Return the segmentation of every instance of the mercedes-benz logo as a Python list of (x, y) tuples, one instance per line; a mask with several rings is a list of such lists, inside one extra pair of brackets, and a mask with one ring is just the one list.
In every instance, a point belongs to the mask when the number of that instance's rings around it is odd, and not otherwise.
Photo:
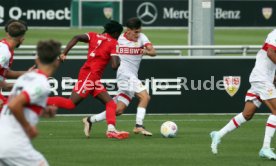
[(145, 2), (141, 4), (140, 4), (137, 9), (136, 11), (137, 15), (137, 16), (142, 22), (142, 23), (147, 25), (151, 24), (157, 19), (158, 13), (156, 6), (153, 3), (149, 2)]

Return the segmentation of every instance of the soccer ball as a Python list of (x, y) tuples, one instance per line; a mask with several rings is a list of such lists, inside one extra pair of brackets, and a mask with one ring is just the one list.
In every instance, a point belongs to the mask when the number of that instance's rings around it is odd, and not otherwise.
[(161, 127), (160, 131), (163, 137), (168, 138), (172, 138), (176, 136), (178, 128), (176, 124), (174, 122), (170, 121), (168, 121), (164, 122), (161, 126)]

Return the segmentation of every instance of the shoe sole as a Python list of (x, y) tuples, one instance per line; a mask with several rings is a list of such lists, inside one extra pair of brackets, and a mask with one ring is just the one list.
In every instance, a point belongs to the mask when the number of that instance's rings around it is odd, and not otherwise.
[(130, 136), (129, 135), (128, 133), (121, 133), (117, 135), (117, 136), (106, 134), (107, 138), (111, 138), (120, 139), (126, 139)]
[(276, 158), (271, 158), (264, 156), (266, 155), (260, 154), (258, 155), (262, 158), (266, 158), (270, 160), (276, 160)]
[(212, 145), (213, 139), (213, 135), (216, 133), (212, 132), (209, 134), (211, 138), (211, 150), (212, 154), (217, 155), (218, 154), (218, 150), (213, 150)]
[(86, 133), (88, 132), (86, 132), (87, 124), (89, 129), (88, 128), (89, 132), (91, 129), (91, 125), (87, 122), (87, 118), (83, 118), (82, 121), (84, 125), (84, 130), (83, 130), (86, 137), (86, 138), (90, 138), (90, 132)]
[(152, 136), (154, 134), (150, 134), (142, 133), (142, 131), (133, 131), (134, 134), (141, 134), (145, 136)]

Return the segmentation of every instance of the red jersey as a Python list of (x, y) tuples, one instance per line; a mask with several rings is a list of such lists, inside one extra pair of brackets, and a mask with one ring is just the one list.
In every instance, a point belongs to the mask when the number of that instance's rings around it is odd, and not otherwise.
[(101, 77), (107, 64), (109, 63), (111, 56), (116, 56), (117, 54), (116, 47), (117, 49), (118, 42), (108, 34), (106, 33), (102, 34), (98, 34), (94, 32), (88, 32), (87, 35), (89, 39), (89, 45), (87, 57), (87, 60), (85, 64), (87, 66), (88, 64), (92, 73), (97, 75), (97, 76)]

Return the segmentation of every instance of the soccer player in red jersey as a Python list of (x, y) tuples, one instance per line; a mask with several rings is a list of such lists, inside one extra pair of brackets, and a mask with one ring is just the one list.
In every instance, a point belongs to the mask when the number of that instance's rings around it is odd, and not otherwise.
[[(74, 109), (76, 105), (77, 105), (90, 94), (104, 103), (107, 111), (106, 116), (108, 127), (106, 134), (107, 138), (112, 138), (123, 139), (128, 138), (129, 134), (128, 132), (121, 131), (117, 131), (115, 127), (116, 121), (116, 105), (100, 81), (104, 70), (111, 59), (112, 69), (117, 69), (119, 65), (119, 57), (118, 59), (116, 48), (118, 44), (117, 40), (123, 30), (122, 25), (115, 21), (111, 21), (104, 26), (104, 31), (101, 35), (94, 32), (90, 32), (86, 34), (78, 35), (72, 38), (72, 39), (67, 45), (61, 56), (60, 55), (61, 60), (65, 60), (66, 56), (73, 46), (79, 42), (84, 42), (89, 44), (88, 52), (87, 56), (87, 60), (81, 68), (78, 77), (78, 81), (75, 86), (69, 99), (61, 97), (50, 97), (48, 100), (48, 105), (52, 105), (56, 106), (60, 108), (69, 109)], [(83, 121), (86, 128), (91, 128), (91, 123), (89, 118), (84, 118)], [(88, 134), (87, 132), (85, 136), (90, 137), (90, 129)]]
[[(7, 37), (1, 40), (0, 41), (0, 88), (6, 90), (11, 90), (11, 89), (13, 85), (14, 84), (8, 83), (4, 80), (7, 78), (17, 78), (23, 74), (26, 72), (24, 71), (14, 71), (10, 69), (13, 63), (14, 49), (19, 47), (23, 42), (25, 38), (25, 34), (28, 28), (27, 27), (26, 23), (20, 20), (9, 20), (5, 26), (6, 36)], [(7, 98), (5, 97), (0, 93), (0, 112), (1, 110), (3, 105), (7, 102)]]

